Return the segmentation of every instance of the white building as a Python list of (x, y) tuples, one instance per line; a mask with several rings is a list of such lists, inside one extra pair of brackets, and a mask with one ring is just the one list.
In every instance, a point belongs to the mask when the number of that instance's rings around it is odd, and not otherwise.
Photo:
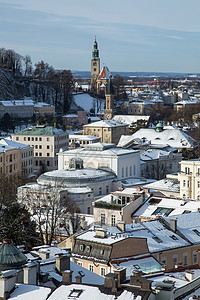
[(30, 118), (33, 116), (34, 112), (34, 104), (33, 100), (9, 100), (5, 101), (0, 101), (0, 118), (2, 118), (7, 112), (11, 117), (18, 118)]
[(139, 151), (137, 151), (130, 149), (123, 149), (115, 148), (113, 144), (93, 143), (95, 144), (85, 145), (84, 148), (80, 148), (72, 150), (62, 152), (62, 149), (58, 154), (58, 169), (60, 170), (68, 168), (70, 159), (74, 157), (78, 157), (83, 159), (85, 168), (106, 169), (111, 171), (116, 175), (119, 180), (132, 177), (140, 177), (140, 155)]

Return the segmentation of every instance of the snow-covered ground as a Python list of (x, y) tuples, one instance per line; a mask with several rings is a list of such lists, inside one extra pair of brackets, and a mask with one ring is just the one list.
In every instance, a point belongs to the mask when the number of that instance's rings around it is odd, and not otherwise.
[(99, 113), (104, 109), (104, 105), (105, 101), (104, 99), (99, 99), (92, 97), (88, 94), (86, 93), (82, 93), (84, 94), (76, 94), (73, 96), (74, 98), (75, 103), (79, 106), (84, 110), (89, 113), (91, 108), (95, 109), (95, 114), (98, 113)]

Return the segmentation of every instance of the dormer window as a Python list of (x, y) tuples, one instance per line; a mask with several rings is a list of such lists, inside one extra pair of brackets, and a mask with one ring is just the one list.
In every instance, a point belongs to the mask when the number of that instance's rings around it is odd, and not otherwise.
[(89, 245), (86, 246), (86, 251), (89, 252), (91, 251), (91, 246)]
[(80, 246), (80, 251), (84, 251), (85, 246), (82, 244)]

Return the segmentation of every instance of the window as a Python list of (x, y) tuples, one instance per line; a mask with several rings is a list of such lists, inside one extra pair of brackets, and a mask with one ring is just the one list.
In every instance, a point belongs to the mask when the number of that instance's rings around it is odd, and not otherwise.
[(102, 187), (100, 187), (99, 190), (99, 195), (102, 195)]
[(130, 166), (130, 172), (129, 173), (131, 177), (132, 175), (132, 166)]
[(106, 194), (110, 193), (109, 192), (109, 186), (106, 186)]
[(80, 251), (84, 251), (84, 247), (85, 248), (83, 244), (81, 244), (80, 247)]
[(77, 265), (82, 266), (83, 266), (83, 263), (78, 261), (77, 264)]
[(200, 188), (200, 181), (197, 182), (197, 187)]
[(162, 257), (161, 260), (161, 265), (165, 267), (167, 263), (167, 261), (166, 257)]
[(34, 137), (32, 137), (31, 140), (34, 141)]
[(38, 141), (38, 137), (35, 137), (35, 141)]
[(184, 188), (186, 184), (186, 180), (183, 180), (183, 186)]
[(106, 270), (103, 266), (102, 268), (101, 266), (100, 271), (101, 276), (105, 276), (106, 272)]
[(50, 153), (47, 153), (47, 156), (50, 156)]
[(185, 174), (190, 174), (190, 168), (189, 167), (185, 167)]
[(50, 149), (50, 147), (51, 146), (47, 145), (47, 149)]
[(42, 156), (42, 153), (40, 151), (39, 156)]
[(90, 214), (90, 207), (88, 207), (87, 210), (87, 214)]
[(105, 225), (105, 214), (103, 213), (101, 213), (101, 225)]
[(39, 145), (39, 149), (42, 149), (42, 145)]
[(92, 272), (94, 272), (94, 266), (93, 265), (89, 265), (89, 270)]
[(28, 141), (30, 141), (30, 137), (28, 137)]
[(193, 229), (194, 233), (199, 236), (200, 236), (200, 234), (199, 230), (195, 229)]
[(47, 141), (49, 141), (49, 137), (47, 137)]
[(189, 179), (187, 182), (187, 187), (191, 186), (190, 185)]
[(116, 218), (115, 215), (111, 215), (111, 226), (115, 226), (116, 222)]
[(162, 241), (159, 237), (155, 236), (151, 237), (158, 243), (162, 243)]
[(38, 145), (35, 145), (35, 149), (38, 149)]
[(79, 297), (83, 291), (84, 290), (74, 289), (70, 291), (70, 293), (67, 298), (71, 298), (70, 299), (72, 298), (75, 299), (79, 298)]
[(172, 264), (174, 268), (176, 264), (177, 266), (178, 259), (177, 255), (173, 255), (172, 260)]
[(122, 179), (124, 176), (124, 168), (122, 168)]
[(136, 172), (136, 168), (134, 164), (133, 169), (133, 173), (135, 176)]
[(43, 138), (39, 137), (39, 141), (42, 141), (42, 139)]
[(183, 256), (183, 266), (187, 266), (188, 264), (188, 253), (184, 253)]
[(26, 141), (26, 137), (24, 137), (24, 141)]
[(126, 177), (128, 177), (128, 167), (126, 167)]
[(50, 166), (50, 162), (48, 160), (47, 162), (47, 166)]
[(174, 209), (166, 208), (159, 207), (151, 214), (154, 215), (158, 214), (161, 215), (168, 216), (173, 210)]
[(195, 251), (193, 251), (193, 264), (197, 264), (198, 262), (198, 253)]
[(38, 153), (36, 151), (35, 156), (38, 156)]
[(20, 140), (19, 139), (19, 137), (16, 137), (16, 141)]

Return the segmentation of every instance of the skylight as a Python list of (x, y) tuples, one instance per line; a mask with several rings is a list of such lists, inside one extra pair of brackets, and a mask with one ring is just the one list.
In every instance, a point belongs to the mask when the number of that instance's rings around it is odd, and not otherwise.
[(194, 232), (199, 236), (200, 236), (200, 233), (197, 229), (193, 229)]
[(72, 291), (71, 289), (69, 296), (68, 297), (74, 298), (78, 298), (81, 294), (83, 291), (84, 290), (74, 289)]
[(153, 238), (156, 242), (161, 243), (162, 243), (162, 241), (159, 237), (155, 236), (153, 236)]

